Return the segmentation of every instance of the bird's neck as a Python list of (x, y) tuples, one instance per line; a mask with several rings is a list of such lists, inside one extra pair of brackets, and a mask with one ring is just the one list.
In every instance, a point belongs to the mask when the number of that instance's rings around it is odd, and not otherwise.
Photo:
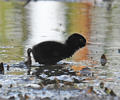
[(73, 47), (67, 46), (67, 57), (71, 57), (78, 49), (79, 48), (75, 48)]

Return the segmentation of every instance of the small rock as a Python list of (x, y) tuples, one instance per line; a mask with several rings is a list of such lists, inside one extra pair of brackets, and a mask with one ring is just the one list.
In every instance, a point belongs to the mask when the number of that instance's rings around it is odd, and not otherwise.
[(15, 98), (16, 97), (12, 96), (8, 99), (11, 100), (15, 100)]
[(0, 83), (0, 88), (2, 88), (2, 85)]
[(112, 96), (116, 96), (116, 95), (112, 89), (110, 92), (111, 97)]
[(4, 66), (2, 61), (0, 64), (0, 74), (4, 74)]
[(30, 98), (26, 93), (24, 97), (26, 99), (24, 100), (28, 100)]
[(102, 88), (104, 88), (104, 83), (102, 81), (100, 84), (100, 88), (104, 89)]
[(120, 49), (118, 49), (118, 53), (120, 53)]
[(105, 66), (107, 62), (107, 58), (106, 58), (105, 54), (102, 54), (100, 61), (102, 66)]
[(21, 99), (19, 100), (24, 100), (24, 98), (22, 94), (18, 94), (18, 97)]
[(11, 66), (7, 65), (7, 69), (9, 72), (10, 67)]

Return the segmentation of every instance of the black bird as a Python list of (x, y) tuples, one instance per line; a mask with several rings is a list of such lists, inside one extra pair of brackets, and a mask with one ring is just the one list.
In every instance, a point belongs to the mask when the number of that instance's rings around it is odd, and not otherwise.
[(52, 65), (56, 64), (57, 62), (61, 60), (69, 57), (73, 55), (77, 49), (78, 50), (80, 48), (84, 47), (86, 44), (86, 39), (81, 35), (77, 33), (75, 33), (70, 36), (68, 38), (65, 42), (64, 44), (54, 41), (48, 41), (40, 43), (34, 46), (33, 46), (32, 50), (30, 47), (29, 50), (30, 51), (31, 51), (36, 62), (39, 62), (39, 64)]

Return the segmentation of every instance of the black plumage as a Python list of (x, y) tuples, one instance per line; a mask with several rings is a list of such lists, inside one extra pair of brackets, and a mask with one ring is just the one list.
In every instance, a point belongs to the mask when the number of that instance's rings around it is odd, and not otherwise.
[(79, 49), (80, 48), (84, 47), (86, 43), (86, 39), (81, 35), (77, 33), (75, 33), (70, 36), (68, 38), (65, 42), (64, 44), (54, 41), (46, 41), (38, 44), (34, 46), (33, 47), (31, 50), (34, 58), (36, 62), (39, 62), (40, 64), (51, 65), (55, 64), (59, 61), (63, 59), (67, 58), (73, 55), (75, 51)]

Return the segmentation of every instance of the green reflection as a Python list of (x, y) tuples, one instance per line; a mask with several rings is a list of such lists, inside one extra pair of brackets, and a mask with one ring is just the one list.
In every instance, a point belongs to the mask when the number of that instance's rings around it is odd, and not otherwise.
[(92, 6), (86, 3), (82, 3), (80, 2), (78, 3), (67, 3), (68, 8), (67, 15), (66, 14), (67, 18), (68, 22), (67, 20), (68, 24), (67, 22), (67, 29), (68, 33), (78, 32), (81, 33), (89, 33), (90, 29), (89, 31), (90, 23), (90, 17), (89, 19), (90, 13), (90, 7)]
[(27, 25), (25, 23), (25, 14), (26, 12), (24, 8), (16, 6), (16, 3), (0, 1), (0, 61), (5, 62), (15, 62), (23, 60), (24, 51), (24, 47), (23, 43), (26, 38), (27, 34), (27, 27), (26, 29)]

